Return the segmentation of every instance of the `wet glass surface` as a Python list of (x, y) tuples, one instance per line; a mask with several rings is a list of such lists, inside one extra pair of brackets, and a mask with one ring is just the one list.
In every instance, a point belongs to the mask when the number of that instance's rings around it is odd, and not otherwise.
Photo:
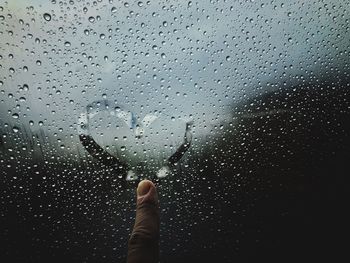
[(125, 262), (127, 240), (134, 220), (134, 191), (139, 179), (150, 178), (158, 184), (161, 206), (161, 262), (195, 262), (199, 260), (227, 262), (250, 258), (339, 256), (345, 245), (341, 241), (344, 236), (350, 133), (349, 72), (349, 2), (345, 0), (303, 1), (120, 1), (114, 0), (28, 1), (0, 0), (0, 228), (1, 254), (5, 262)]

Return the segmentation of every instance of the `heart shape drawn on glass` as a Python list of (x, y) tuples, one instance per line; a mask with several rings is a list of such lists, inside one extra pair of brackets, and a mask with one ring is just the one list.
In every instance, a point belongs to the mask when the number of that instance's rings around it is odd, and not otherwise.
[[(140, 163), (148, 163), (150, 165), (161, 167), (156, 174), (159, 179), (167, 176), (191, 146), (193, 120), (190, 118), (178, 118), (177, 123), (175, 118), (163, 113), (155, 111), (151, 113), (147, 113), (142, 119), (138, 118), (132, 111), (126, 109), (109, 100), (98, 100), (87, 105), (85, 111), (81, 113), (78, 119), (78, 126), (77, 130), (79, 135), (80, 141), (86, 150), (97, 160), (107, 166), (113, 166), (124, 176), (127, 181), (132, 181), (138, 178)], [(96, 136), (93, 131), (101, 128), (101, 126), (94, 128), (94, 124), (98, 121), (92, 119), (99, 114), (104, 114), (111, 118), (117, 118), (117, 126), (118, 136), (114, 136), (114, 140), (121, 146), (117, 154), (111, 154), (105, 148), (104, 143), (96, 140)], [(107, 132), (105, 137), (112, 138), (113, 136)], [(145, 162), (144, 157), (151, 157)]]

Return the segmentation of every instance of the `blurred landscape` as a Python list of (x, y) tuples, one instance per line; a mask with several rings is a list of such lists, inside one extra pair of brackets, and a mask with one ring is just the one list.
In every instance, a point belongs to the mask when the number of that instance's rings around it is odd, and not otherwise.
[[(234, 262), (259, 260), (338, 261), (346, 257), (347, 204), (350, 146), (349, 2), (345, 0), (303, 1), (145, 1), (128, 2), (107, 0), (87, 1), (4, 1), (0, 0), (0, 244), (1, 262), (125, 262), (127, 242), (135, 216), (135, 189), (140, 179), (147, 178), (156, 182), (160, 197), (161, 221), (160, 262)], [(80, 143), (77, 119), (90, 102), (106, 99), (125, 106), (142, 117), (153, 111), (166, 113), (168, 118), (151, 129), (153, 143), (141, 143), (139, 150), (146, 154), (134, 158), (131, 151), (120, 152), (123, 145), (133, 146), (134, 133), (128, 137), (117, 133), (118, 129), (129, 133), (129, 128), (111, 117), (98, 113), (92, 123), (92, 136), (102, 148), (143, 172), (137, 181), (127, 181), (115, 166), (105, 165), (92, 157)], [(173, 121), (189, 115), (194, 121), (192, 145), (169, 176), (159, 179), (155, 174), (183, 138), (183, 129)]]

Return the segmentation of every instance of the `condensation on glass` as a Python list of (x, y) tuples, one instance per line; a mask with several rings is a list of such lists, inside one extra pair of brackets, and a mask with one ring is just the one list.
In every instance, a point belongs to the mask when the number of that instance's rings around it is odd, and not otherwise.
[[(198, 255), (203, 251), (235, 244), (238, 252), (247, 232), (242, 226), (250, 208), (254, 206), (254, 192), (257, 188), (265, 190), (276, 187), (272, 182), (274, 174), (285, 174), (285, 178), (297, 178), (302, 172), (301, 156), (316, 156), (320, 160), (342, 148), (349, 133), (346, 124), (349, 114), (349, 1), (291, 1), (175, 1), (61, 0), (0, 1), (0, 122), (1, 218), (5, 221), (1, 239), (5, 242), (5, 255), (14, 257), (17, 245), (19, 259), (28, 257), (32, 260), (69, 255), (79, 261), (122, 260), (133, 216), (134, 185), (142, 178), (150, 178), (158, 183), (161, 198), (162, 224), (161, 253), (163, 258), (178, 255)], [(203, 226), (213, 238), (212, 242), (198, 241)], [(259, 240), (260, 225), (256, 222), (251, 238)], [(330, 150), (314, 146), (329, 143), (338, 145)], [(236, 238), (228, 237), (234, 227)], [(33, 250), (24, 249), (30, 243)], [(285, 181), (278, 179), (282, 188)]]

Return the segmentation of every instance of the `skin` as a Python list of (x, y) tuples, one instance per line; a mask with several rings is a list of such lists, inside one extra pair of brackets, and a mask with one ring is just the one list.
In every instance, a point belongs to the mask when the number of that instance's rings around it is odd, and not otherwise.
[(150, 180), (143, 180), (138, 185), (136, 192), (137, 196), (136, 205), (136, 214), (135, 223), (128, 244), (128, 248), (127, 263), (136, 263), (140, 262), (147, 263), (154, 263), (159, 261), (159, 203), (157, 191), (155, 186)]

